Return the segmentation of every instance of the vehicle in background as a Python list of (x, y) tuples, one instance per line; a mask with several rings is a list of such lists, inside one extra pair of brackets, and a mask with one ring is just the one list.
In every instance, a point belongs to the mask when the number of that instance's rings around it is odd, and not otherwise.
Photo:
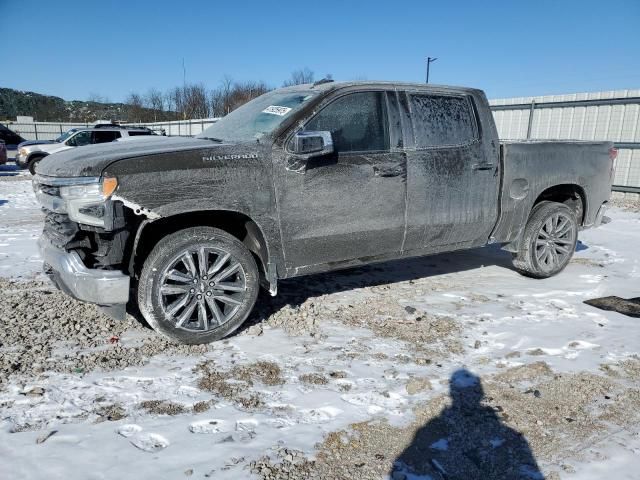
[(512, 254), (516, 271), (534, 278), (547, 278), (564, 270), (575, 250), (579, 229), (600, 225), (610, 197), (616, 152), (611, 142), (547, 141), (500, 141), (487, 97), (478, 89), (418, 84), (373, 82), (315, 83), (270, 91), (235, 110), (193, 138), (174, 138), (89, 147), (59, 153), (41, 162), (33, 182), (36, 196), (46, 214), (40, 244), (45, 271), (60, 289), (76, 298), (106, 307), (111, 314), (124, 317), (126, 303), (133, 301), (153, 329), (178, 343), (207, 343), (224, 337), (240, 326), (253, 309), (261, 285), (276, 295), (278, 280), (388, 260), (420, 256), (497, 244)]
[(23, 147), (34, 145), (46, 144), (61, 143), (72, 134), (78, 131), (84, 127), (79, 127), (77, 128), (73, 128), (62, 134), (54, 140), (27, 140), (22, 142), (17, 146), (17, 150)]
[(4, 140), (0, 140), (0, 165), (3, 165), (7, 163), (7, 150), (6, 145), (4, 142)]
[(4, 125), (0, 123), (0, 140), (3, 140), (6, 146), (9, 148), (15, 146), (26, 140), (25, 139)]
[(16, 161), (17, 165), (22, 168), (29, 168), (30, 172), (34, 175), (36, 165), (46, 156), (72, 148), (94, 144), (113, 142), (115, 140), (128, 137), (156, 135), (152, 130), (144, 127), (131, 127), (112, 124), (98, 124), (93, 127), (85, 128), (76, 128), (70, 130), (51, 143), (39, 143), (22, 146), (17, 150)]

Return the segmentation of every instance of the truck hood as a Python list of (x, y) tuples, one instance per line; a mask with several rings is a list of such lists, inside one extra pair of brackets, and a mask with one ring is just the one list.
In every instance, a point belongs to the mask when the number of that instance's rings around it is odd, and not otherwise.
[(56, 143), (55, 141), (51, 140), (30, 140), (22, 142), (16, 147), (19, 149), (23, 147), (34, 145), (52, 144)]
[(209, 140), (193, 138), (149, 136), (148, 139), (131, 141), (114, 142), (73, 148), (52, 154), (44, 158), (37, 167), (37, 173), (46, 176), (69, 177), (92, 176), (100, 176), (105, 168), (113, 162), (129, 158), (164, 153), (203, 149), (210, 149), (219, 145)]

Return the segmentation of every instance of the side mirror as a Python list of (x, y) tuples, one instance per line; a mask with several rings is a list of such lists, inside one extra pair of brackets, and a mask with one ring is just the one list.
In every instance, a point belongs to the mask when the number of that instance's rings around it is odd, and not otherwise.
[(331, 132), (327, 131), (298, 131), (292, 139), (293, 140), (292, 151), (297, 154), (306, 156), (309, 158), (325, 155), (334, 152), (334, 147)]

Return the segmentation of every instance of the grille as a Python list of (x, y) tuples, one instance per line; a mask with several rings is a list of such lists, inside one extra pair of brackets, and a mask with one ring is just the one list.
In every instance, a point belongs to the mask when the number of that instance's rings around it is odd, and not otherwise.
[(43, 232), (55, 246), (62, 249), (71, 241), (79, 230), (77, 224), (69, 219), (68, 215), (53, 212), (45, 210), (46, 216), (45, 214), (44, 228)]

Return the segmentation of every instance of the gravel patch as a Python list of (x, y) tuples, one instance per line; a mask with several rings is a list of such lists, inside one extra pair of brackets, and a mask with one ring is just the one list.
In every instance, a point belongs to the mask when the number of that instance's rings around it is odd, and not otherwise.
[(242, 365), (238, 365), (226, 370), (218, 366), (212, 361), (202, 362), (194, 370), (202, 376), (198, 381), (198, 388), (210, 392), (236, 404), (239, 408), (250, 410), (263, 407), (264, 403), (259, 393), (251, 389), (257, 383), (267, 386), (283, 385), (285, 381), (282, 377), (281, 368), (276, 363), (263, 361)]
[[(31, 377), (46, 371), (84, 373), (95, 369), (110, 370), (120, 370), (128, 366), (145, 364), (150, 356), (164, 354), (200, 355), (214, 347), (209, 345), (187, 346), (174, 344), (157, 335), (153, 331), (131, 318), (127, 321), (116, 321), (102, 314), (95, 306), (77, 301), (58, 291), (50, 283), (34, 280), (29, 282), (0, 279), (1, 300), (0, 305), (0, 386), (13, 376)], [(135, 342), (121, 342), (124, 333), (141, 338)]]
[(304, 374), (299, 376), (299, 380), (304, 383), (314, 385), (324, 385), (328, 384), (328, 379), (324, 375), (317, 373), (310, 373)]
[(617, 207), (627, 211), (636, 212), (640, 212), (640, 196), (636, 195), (636, 199), (628, 198), (615, 198), (615, 197), (610, 200), (610, 204), (615, 207)]
[(148, 400), (139, 403), (139, 408), (146, 410), (147, 413), (158, 415), (169, 415), (171, 416), (181, 414), (186, 412), (187, 410), (184, 405), (170, 401), (166, 400)]

